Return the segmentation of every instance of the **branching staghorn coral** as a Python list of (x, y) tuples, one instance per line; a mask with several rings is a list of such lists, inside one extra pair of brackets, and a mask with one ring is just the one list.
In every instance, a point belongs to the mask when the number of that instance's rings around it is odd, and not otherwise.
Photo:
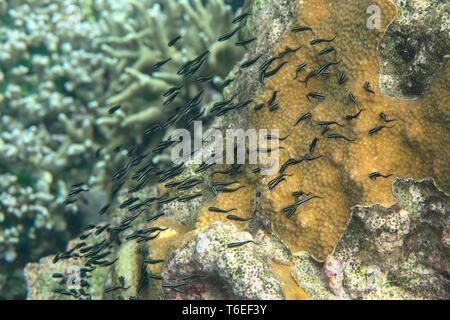
[[(101, 16), (104, 27), (110, 30), (113, 35), (97, 40), (104, 52), (118, 60), (118, 69), (121, 73), (120, 77), (114, 80), (109, 89), (107, 104), (112, 105), (124, 103), (125, 112), (131, 116), (119, 121), (122, 127), (144, 128), (167, 119), (167, 111), (171, 107), (162, 105), (165, 99), (160, 95), (170, 87), (182, 85), (186, 86), (189, 97), (195, 96), (201, 88), (210, 88), (214, 94), (214, 88), (209, 85), (202, 85), (178, 76), (176, 71), (186, 62), (209, 50), (208, 60), (195, 77), (208, 76), (214, 73), (218, 76), (213, 79), (216, 84), (222, 81), (243, 51), (232, 43), (216, 42), (219, 36), (228, 32), (232, 12), (230, 7), (224, 5), (222, 0), (209, 1), (204, 6), (200, 0), (190, 1), (170, 1), (164, 2), (147, 0), (142, 2), (130, 1), (121, 14), (113, 15), (104, 12)], [(181, 39), (169, 48), (168, 42), (180, 35)], [(165, 65), (157, 68), (153, 65), (171, 58)], [(184, 101), (179, 97), (171, 105)], [(213, 99), (219, 98), (213, 94)], [(99, 122), (105, 121), (99, 118)]]

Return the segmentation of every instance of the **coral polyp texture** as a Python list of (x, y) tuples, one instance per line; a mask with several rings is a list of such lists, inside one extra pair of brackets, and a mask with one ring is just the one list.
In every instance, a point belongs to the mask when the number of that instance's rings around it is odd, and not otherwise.
[[(309, 147), (314, 138), (319, 138), (312, 156), (323, 156), (313, 161), (306, 161), (287, 168), (285, 174), (292, 175), (271, 191), (266, 186), (273, 176), (263, 177), (255, 183), (250, 183), (231, 199), (226, 195), (221, 195), (215, 200), (216, 204), (225, 203), (224, 207), (248, 208), (250, 195), (258, 191), (262, 193), (257, 207), (271, 222), (274, 231), (294, 251), (307, 250), (318, 260), (322, 261), (330, 254), (349, 220), (351, 207), (357, 204), (366, 205), (377, 203), (387, 206), (395, 202), (390, 187), (395, 176), (416, 178), (433, 177), (441, 189), (448, 190), (450, 169), (448, 158), (449, 130), (448, 116), (449, 94), (447, 80), (450, 71), (445, 66), (434, 80), (430, 89), (424, 96), (414, 101), (401, 101), (384, 97), (377, 88), (379, 65), (377, 55), (377, 45), (395, 14), (395, 7), (389, 1), (376, 1), (382, 13), (381, 29), (369, 29), (366, 25), (367, 15), (363, 12), (373, 3), (369, 1), (328, 2), (324, 1), (307, 1), (297, 4), (296, 15), (290, 26), (310, 26), (315, 34), (307, 31), (297, 33), (286, 31), (277, 45), (272, 49), (271, 56), (276, 56), (288, 47), (292, 49), (301, 48), (295, 52), (287, 54), (271, 68), (286, 62), (281, 71), (272, 77), (265, 80), (255, 98), (256, 103), (268, 103), (276, 89), (279, 109), (272, 112), (266, 107), (259, 111), (249, 112), (248, 128), (265, 129), (280, 129), (280, 136), (290, 136), (279, 144), (280, 166), (290, 158), (299, 159), (309, 152)], [(289, 219), (281, 210), (295, 202), (292, 193), (301, 190), (323, 198), (312, 199), (298, 209)], [(302, 82), (309, 73), (329, 62), (339, 63), (329, 67), (330, 75), (312, 77), (306, 84)], [(306, 94), (317, 91), (325, 96), (324, 100), (306, 99)], [(319, 51), (332, 45), (338, 53), (319, 56)], [(324, 127), (319, 121), (335, 121), (339, 124), (328, 124), (329, 132), (322, 134)], [(331, 43), (309, 44), (312, 39), (334, 39)], [(345, 72), (347, 81), (340, 86), (337, 76), (339, 72)], [(298, 118), (307, 111), (312, 116), (294, 126)], [(308, 64), (295, 81), (296, 69), (302, 63)], [(378, 172), (391, 177), (370, 179), (369, 174)], [(387, 123), (378, 116), (382, 112), (395, 121)], [(353, 115), (361, 110), (359, 117), (346, 121), (346, 115)], [(366, 81), (370, 83), (373, 94), (363, 88)], [(371, 130), (383, 125), (390, 128), (383, 128), (371, 135)], [(336, 134), (355, 141), (349, 141), (332, 135)], [(351, 92), (355, 98), (355, 103), (348, 97)], [(256, 65), (254, 79), (258, 78)]]
[[(389, 73), (393, 78), (409, 66), (386, 53), (393, 48), (401, 53), (402, 46), (394, 31), (405, 5), (385, 0), (336, 1), (316, 0), (293, 1), (257, 0), (247, 2), (248, 16), (235, 18), (233, 27), (210, 19), (204, 11), (221, 12), (215, 0), (205, 7), (201, 1), (131, 2), (125, 11), (138, 17), (126, 29), (105, 18), (114, 35), (100, 39), (103, 52), (118, 60), (120, 75), (108, 95), (109, 103), (123, 103), (122, 109), (112, 117), (102, 117), (96, 121), (103, 129), (125, 114), (132, 113), (127, 123), (141, 133), (141, 120), (164, 124), (164, 128), (152, 137), (166, 139), (181, 123), (165, 125), (164, 121), (171, 116), (183, 118), (193, 104), (208, 111), (204, 125), (219, 129), (265, 130), (267, 146), (258, 145), (257, 152), (268, 156), (278, 154), (274, 163), (217, 164), (197, 163), (195, 157), (183, 163), (172, 163), (166, 168), (158, 167), (154, 150), (151, 145), (130, 156), (115, 195), (119, 208), (112, 204), (103, 222), (87, 225), (79, 239), (54, 256), (55, 264), (48, 267), (49, 258), (43, 258), (39, 264), (29, 264), (25, 270), (29, 286), (41, 282), (41, 288), (31, 288), (29, 298), (52, 297), (50, 291), (75, 298), (162, 299), (448, 299), (448, 193), (450, 189), (449, 108), (449, 60), (435, 67), (411, 63), (413, 73), (424, 71), (419, 90), (413, 96), (384, 95), (380, 85)], [(187, 76), (181, 77), (187, 105), (184, 109), (161, 109), (159, 96), (151, 108), (139, 108), (147, 93), (153, 95), (180, 83), (171, 81), (185, 60), (178, 51), (167, 46), (167, 41), (183, 30), (182, 38), (191, 32), (199, 34), (200, 51), (188, 51), (202, 61), (202, 50), (210, 50), (210, 61), (200, 70), (203, 77), (214, 72), (233, 83), (222, 91), (212, 81), (209, 87), (199, 87)], [(106, 272), (92, 274), (96, 285), (88, 296), (85, 290), (68, 291), (64, 283), (52, 281), (53, 270), (67, 276), (67, 259), (84, 262), (83, 281), (89, 281), (85, 274), (100, 270)], [(232, 40), (219, 41), (209, 32), (208, 23), (216, 24), (223, 34), (222, 40), (233, 35), (232, 30), (241, 31), (239, 37), (248, 41), (244, 55), (237, 65), (222, 63), (222, 45)], [(416, 11), (435, 19), (444, 8), (434, 1), (408, 1), (408, 18)], [(439, 45), (440, 33), (435, 29), (436, 36), (424, 42), (423, 55), (437, 58), (419, 61), (434, 64), (447, 49), (429, 47)], [(158, 33), (159, 39), (148, 42), (155, 28), (170, 20), (178, 32)], [(153, 70), (154, 64), (168, 58), (169, 73)], [(127, 125), (112, 129), (109, 136), (124, 135)], [(221, 141), (202, 138), (203, 147), (215, 147)], [(224, 103), (211, 106), (218, 91), (223, 94)], [(397, 92), (405, 93), (405, 77), (400, 77)], [(263, 175), (262, 167), (275, 166), (275, 174)], [(387, 57), (398, 68), (382, 69)], [(206, 101), (194, 96), (202, 90), (209, 92)], [(152, 161), (140, 164), (151, 152)], [(181, 16), (174, 7), (187, 11)], [(227, 144), (226, 154), (235, 146)], [(181, 26), (190, 20), (187, 30)], [(255, 151), (251, 144), (247, 154)], [(428, 33), (419, 28), (422, 37)], [(125, 141), (123, 136), (114, 141)]]

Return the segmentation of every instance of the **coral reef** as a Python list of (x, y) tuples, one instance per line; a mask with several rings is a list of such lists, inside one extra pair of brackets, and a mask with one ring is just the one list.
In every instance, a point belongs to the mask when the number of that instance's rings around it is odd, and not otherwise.
[[(50, 256), (39, 259), (39, 262), (28, 263), (24, 269), (23, 273), (27, 284), (27, 300), (71, 300), (70, 296), (58, 294), (55, 290), (64, 287), (68, 291), (72, 288), (82, 288), (89, 293), (82, 297), (84, 299), (102, 299), (104, 288), (108, 270), (99, 268), (91, 272), (91, 276), (88, 281), (81, 276), (84, 265), (81, 260), (77, 260), (73, 259), (60, 261), (56, 264), (52, 261), (54, 257)], [(72, 248), (76, 245), (75, 240), (68, 243), (68, 249)], [(57, 273), (62, 274), (65, 278), (59, 278), (52, 276)]]
[(411, 180), (396, 179), (393, 184), (393, 191), (398, 200), (396, 204), (387, 208), (379, 205), (375, 205), (368, 207), (356, 206), (353, 210), (352, 218), (333, 255), (328, 257), (327, 261), (334, 261), (334, 265), (341, 265), (337, 269), (325, 264), (324, 272), (334, 274), (332, 287), (336, 290), (340, 290), (352, 298), (369, 299), (448, 299), (450, 293), (449, 268), (448, 264), (450, 251), (448, 239), (449, 229), (449, 213), (450, 197), (437, 189), (431, 179), (416, 182)]
[(435, 0), (397, 0), (396, 2), (398, 10), (398, 15), (388, 28), (379, 45), (380, 67), (379, 85), (381, 92), (387, 96), (402, 99), (416, 99), (427, 90), (433, 78), (439, 71), (444, 61), (444, 56), (450, 55), (449, 20), (449, 14), (448, 3)]
[[(0, 14), (0, 113), (1, 117), (0, 160), (0, 173), (26, 176), (28, 185), (34, 187), (42, 175), (50, 174), (53, 185), (46, 191), (46, 197), (55, 199), (67, 190), (67, 185), (83, 181), (88, 182), (94, 194), (99, 190), (106, 190), (106, 201), (110, 201), (111, 176), (126, 158), (126, 150), (113, 155), (112, 150), (119, 145), (130, 148), (137, 143), (157, 143), (164, 133), (151, 137), (150, 141), (143, 141), (143, 135), (130, 134), (130, 126), (140, 131), (167, 117), (170, 106), (163, 106), (162, 92), (179, 81), (176, 71), (180, 65), (210, 47), (219, 35), (226, 32), (232, 11), (221, 0), (209, 1), (205, 7), (198, 1), (173, 2), (162, 5), (157, 1), (81, 1), (78, 6), (67, 0), (55, 2), (44, 0), (30, 2), (16, 0), (1, 3)], [(208, 92), (206, 104), (218, 99), (220, 94), (215, 87), (244, 50), (229, 43), (216, 44), (201, 76), (206, 76), (212, 65), (223, 65), (211, 82), (189, 84), (189, 95), (193, 95), (203, 88)], [(112, 115), (108, 114), (109, 104), (122, 102), (120, 95), (144, 80), (139, 92), (133, 91), (122, 108)], [(54, 209), (62, 203), (57, 202), (44, 208), (49, 214), (47, 226), (59, 225), (60, 211)], [(160, 72), (147, 73), (153, 64), (163, 59), (166, 54), (174, 56), (173, 61), (162, 67)], [(74, 203), (69, 211), (82, 211), (83, 217), (92, 214), (95, 207)], [(175, 47), (167, 48), (167, 42), (180, 33), (184, 37)], [(22, 210), (20, 217), (34, 215), (19, 203), (17, 210)], [(161, 25), (163, 15), (168, 22)], [(131, 54), (119, 55), (128, 49)], [(166, 157), (154, 157), (155, 162)], [(99, 202), (92, 195), (91, 202)], [(227, 57), (226, 63), (218, 63)], [(96, 154), (101, 146), (103, 151)], [(172, 19), (178, 23), (168, 23)]]
[[(121, 191), (119, 202), (132, 198), (139, 205), (151, 204), (130, 224), (125, 223), (136, 211), (129, 208), (112, 210), (107, 231), (110, 235), (107, 245), (112, 252), (108, 260), (119, 259), (109, 270), (107, 275), (95, 278), (107, 288), (120, 288), (112, 294), (103, 294), (103, 298), (181, 299), (185, 298), (368, 299), (399, 299), (448, 298), (448, 198), (450, 166), (448, 162), (449, 127), (448, 116), (449, 94), (447, 80), (450, 71), (447, 61), (421, 97), (415, 100), (398, 100), (383, 96), (378, 87), (379, 66), (377, 52), (379, 43), (397, 11), (391, 1), (375, 0), (383, 15), (379, 29), (368, 28), (366, 10), (374, 1), (278, 1), (255, 1), (244, 34), (257, 37), (240, 63), (228, 76), (234, 78), (234, 85), (226, 90), (224, 97), (237, 103), (250, 100), (264, 107), (255, 111), (253, 105), (215, 117), (212, 126), (224, 130), (230, 128), (280, 130), (279, 166), (294, 158), (303, 160), (285, 168), (283, 180), (273, 188), (273, 177), (254, 174), (257, 165), (216, 165), (205, 169), (192, 161), (185, 163), (177, 177), (170, 180), (162, 171), (154, 175), (165, 183), (133, 193)], [(259, 68), (269, 57), (278, 57), (267, 70), (282, 69), (261, 81)], [(198, 178), (196, 186), (184, 191), (178, 186), (187, 178)], [(215, 190), (213, 184), (229, 183), (242, 188), (234, 192), (230, 189)], [(275, 95), (279, 110), (269, 110), (266, 104)], [(248, 221), (240, 221), (210, 207), (220, 208)], [(308, 64), (294, 81), (298, 65), (303, 62)], [(160, 231), (155, 237), (145, 238), (143, 233)], [(322, 68), (323, 74), (312, 72), (332, 61), (336, 63)], [(301, 32), (292, 32), (292, 27), (311, 27)], [(318, 53), (329, 45), (335, 53)], [(187, 203), (181, 197), (191, 195), (197, 198)], [(119, 239), (115, 238), (117, 228), (125, 228)], [(244, 68), (245, 62), (259, 57), (254, 64)], [(254, 240), (232, 246), (227, 245), (242, 240)], [(341, 81), (340, 71), (346, 73), (346, 81)], [(414, 182), (431, 176), (436, 185), (429, 180)], [(314, 149), (310, 143), (318, 138)], [(315, 44), (312, 39), (326, 40)], [(103, 230), (104, 224), (93, 227)], [(126, 81), (124, 86), (134, 86)]]
[[(291, 158), (298, 159), (309, 153), (309, 147), (314, 138), (320, 139), (312, 156), (323, 156), (313, 161), (306, 161), (286, 169), (286, 181), (272, 191), (267, 188), (268, 182), (274, 178), (269, 176), (260, 178), (246, 170), (238, 179), (246, 188), (232, 195), (220, 194), (210, 205), (226, 208), (238, 208), (238, 213), (245, 217), (252, 216), (257, 193), (261, 193), (255, 208), (268, 217), (274, 230), (293, 252), (306, 250), (321, 262), (331, 252), (349, 220), (351, 207), (357, 204), (366, 205), (377, 203), (387, 206), (396, 201), (390, 193), (393, 176), (413, 177), (417, 179), (429, 176), (435, 178), (440, 188), (447, 191), (449, 187), (448, 175), (450, 168), (448, 161), (448, 125), (445, 115), (448, 111), (449, 97), (445, 82), (449, 69), (444, 67), (436, 77), (429, 91), (420, 99), (413, 101), (400, 101), (385, 97), (374, 87), (375, 93), (371, 94), (363, 88), (364, 83), (376, 84), (378, 75), (377, 46), (388, 24), (394, 16), (395, 8), (387, 1), (376, 1), (384, 16), (380, 30), (366, 28), (367, 15), (360, 15), (372, 3), (366, 2), (344, 2), (326, 3), (319, 1), (306, 1), (298, 4), (291, 26), (303, 25), (313, 27), (314, 35), (309, 32), (294, 33), (286, 31), (270, 55), (276, 56), (287, 48), (301, 48), (296, 52), (285, 55), (273, 68), (282, 63), (287, 62), (281, 71), (265, 81), (254, 99), (258, 103), (267, 103), (276, 89), (278, 93), (276, 99), (281, 109), (272, 112), (265, 108), (261, 110), (249, 112), (248, 128), (263, 129), (280, 129), (280, 136), (291, 135), (279, 145), (284, 148), (279, 151), (281, 165)], [(299, 63), (305, 62), (309, 65), (299, 76), (300, 81), (314, 69), (331, 61), (339, 61), (337, 65), (330, 67), (330, 75), (311, 78), (305, 89), (305, 83), (293, 81)], [(289, 220), (281, 210), (295, 202), (292, 193), (301, 190), (323, 198), (312, 200), (298, 209)], [(319, 55), (319, 51), (327, 46), (323, 44), (312, 46), (308, 42), (314, 38), (331, 39), (335, 36), (334, 26), (340, 26), (336, 38), (331, 44), (337, 51), (336, 57)], [(242, 75), (243, 83), (250, 87), (249, 79), (258, 82), (258, 64), (246, 71), (249, 75)], [(199, 216), (200, 226), (205, 226), (219, 216), (212, 217), (205, 208)], [(357, 119), (345, 120), (346, 116), (358, 113), (358, 108), (347, 96), (352, 92), (360, 108), (364, 109)], [(342, 127), (330, 124), (328, 134), (322, 135), (323, 125), (319, 125), (319, 121), (337, 121)], [(308, 101), (305, 96), (310, 92), (321, 92), (326, 99)], [(369, 179), (371, 172), (380, 172), (393, 175), (387, 178)], [(294, 126), (298, 117), (309, 111), (313, 117)], [(346, 72), (348, 81), (341, 85), (337, 81), (337, 73)], [(387, 114), (389, 119), (397, 119), (394, 123), (384, 123), (378, 115), (382, 112)], [(370, 130), (380, 125), (393, 126), (369, 135)], [(327, 138), (336, 133), (354, 141)], [(332, 16), (331, 12), (342, 12)]]
[(190, 241), (173, 253), (165, 265), (161, 274), (165, 281), (174, 282), (180, 281), (184, 277), (196, 274), (213, 279), (197, 281), (192, 281), (187, 289), (188, 295), (181, 294), (177, 292), (170, 292), (166, 298), (197, 299), (201, 298), (220, 299), (244, 298), (249, 299), (283, 299), (284, 296), (280, 282), (270, 269), (269, 265), (265, 262), (257, 251), (258, 245), (253, 243), (234, 248), (226, 247), (230, 243), (249, 240), (253, 240), (250, 233), (241, 231), (231, 224), (224, 224), (217, 222), (211, 224), (206, 230), (197, 234), (195, 240)]

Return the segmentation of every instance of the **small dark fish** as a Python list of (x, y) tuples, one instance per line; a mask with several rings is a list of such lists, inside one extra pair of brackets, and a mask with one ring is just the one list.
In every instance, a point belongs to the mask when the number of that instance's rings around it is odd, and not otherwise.
[(240, 190), (239, 189), (246, 187), (244, 186), (238, 186), (240, 187), (232, 188), (227, 188), (221, 187), (215, 189), (219, 192), (230, 193)]
[(338, 84), (341, 85), (345, 82), (346, 82), (346, 73), (344, 72), (340, 72), (338, 75)]
[(177, 70), (177, 75), (181, 76), (182, 75), (189, 76), (196, 72), (201, 66), (205, 61), (207, 57), (210, 52), (211, 51), (207, 50), (194, 59), (187, 62), (183, 65)]
[(243, 63), (244, 64), (241, 64), (240, 68), (243, 69), (247, 68), (254, 64), (255, 63), (261, 58), (262, 54), (253, 59)]
[(289, 206), (282, 209), (283, 212), (287, 212), (289, 213), (285, 216), (288, 218), (290, 218), (295, 212), (298, 207), (304, 204), (312, 199), (317, 198), (323, 199), (322, 198), (322, 197), (314, 195), (295, 202), (294, 204)]
[(218, 194), (218, 193), (216, 189), (213, 185), (208, 185), (210, 189), (214, 195), (215, 196), (219, 195)]
[(323, 100), (324, 98), (325, 100), (325, 95), (322, 94), (317, 92), (311, 92), (306, 95), (306, 96), (309, 102), (310, 101), (311, 101), (309, 97), (310, 97)]
[(97, 226), (93, 225), (95, 224), (92, 224), (84, 226), (81, 230), (84, 232), (84, 231), (88, 231), (93, 229)]
[(209, 76), (203, 77), (199, 77), (194, 80), (199, 83), (210, 81), (213, 79), (216, 74), (214, 73)]
[(312, 193), (307, 193), (301, 190), (299, 191), (294, 192), (293, 191), (292, 196), (297, 198), (303, 195), (309, 196)]
[(111, 107), (108, 111), (109, 114), (113, 114), (115, 112), (122, 107), (120, 106), (122, 105), (116, 105), (118, 106)]
[(173, 197), (172, 197), (164, 199), (159, 200), (158, 203), (160, 205), (166, 204), (171, 202), (177, 199), (179, 197), (175, 196)]
[(177, 199), (177, 201), (184, 202), (186, 202), (196, 198), (202, 196), (202, 193), (197, 193), (190, 195), (182, 196)]
[(268, 186), (270, 190), (271, 190), (277, 186), (280, 182), (285, 181), (286, 181), (285, 176), (289, 176), (291, 175), (284, 174), (280, 174), (280, 175), (270, 181), (269, 180)]
[(396, 121), (396, 119), (388, 120), (387, 120), (386, 116), (382, 111), (379, 115), (380, 119), (381, 119), (385, 122), (387, 123), (389, 122)]
[(157, 235), (151, 236), (142, 237), (136, 241), (138, 242), (136, 243), (146, 242), (154, 239), (158, 237), (160, 233), (155, 234)]
[(77, 189), (71, 190), (68, 195), (68, 197), (76, 196), (77, 195), (81, 193), (82, 192), (86, 192), (90, 190), (88, 189), (79, 188)]
[(262, 109), (263, 108), (265, 104), (264, 103), (260, 103), (262, 104), (259, 104), (255, 106), (254, 105), (254, 110), (257, 110), (255, 111)]
[(240, 103), (234, 106), (235, 111), (236, 110), (239, 110), (245, 108), (249, 104), (255, 101), (251, 100), (247, 100), (247, 101)]
[(299, 117), (294, 125), (294, 126), (299, 125), (297, 124), (304, 120), (311, 117), (312, 116), (310, 112), (307, 112), (305, 113)]
[(83, 240), (90, 236), (92, 233), (88, 233), (86, 234), (82, 234), (79, 239), (82, 240)]
[(113, 152), (116, 153), (117, 153), (122, 150), (123, 144), (122, 144), (118, 146), (113, 149)]
[(325, 133), (329, 131), (329, 126), (324, 126), (323, 130), (322, 130), (321, 134), (323, 137)]
[(221, 109), (222, 108), (231, 103), (231, 102), (234, 98), (233, 96), (231, 99), (213, 104), (212, 109), (211, 107), (210, 113), (212, 113), (216, 111)]
[(78, 188), (86, 184), (82, 182), (79, 183), (74, 184), (73, 183), (72, 188)]
[(178, 86), (180, 87), (172, 87), (165, 91), (163, 94), (164, 97), (167, 97), (174, 93), (176, 91), (182, 89), (183, 86)]
[(326, 126), (330, 125), (335, 124), (341, 127), (345, 127), (344, 126), (339, 124), (338, 122), (334, 121), (320, 121), (319, 120), (318, 125), (322, 126)]
[(65, 275), (61, 273), (54, 273), (53, 272), (52, 277), (56, 279), (57, 278), (65, 278)]
[(163, 105), (168, 105), (173, 102), (180, 93), (181, 92), (176, 92), (171, 96), (165, 101), (164, 101)]
[(166, 215), (165, 214), (164, 212), (159, 214), (158, 214), (147, 219), (146, 221), (148, 222), (152, 222), (156, 220), (162, 216)]
[(197, 179), (192, 179), (181, 183), (177, 186), (177, 190), (186, 190), (190, 189), (203, 182), (203, 180)]
[(186, 285), (186, 283), (175, 284), (171, 284), (165, 283), (166, 284), (162, 284), (161, 287), (166, 288), (175, 288), (180, 287)]
[(171, 47), (177, 43), (175, 42), (177, 42), (182, 38), (181, 35), (178, 35), (178, 36), (169, 41), (168, 46), (169, 47)]
[(313, 32), (312, 28), (308, 27), (299, 26), (297, 27), (292, 27), (290, 31), (294, 33), (306, 31), (311, 31), (313, 34)]
[(275, 60), (279, 59), (279, 57), (273, 57), (267, 60), (263, 63), (260, 65), (259, 70), (260, 71), (261, 71), (265, 72)]
[(290, 158), (282, 165), (279, 171), (280, 174), (283, 174), (284, 172), (288, 167), (302, 162), (304, 160), (299, 160), (292, 158)]
[(244, 46), (251, 43), (257, 39), (256, 37), (248, 40), (242, 40), (235, 43), (236, 46)]
[(290, 134), (286, 135), (285, 137), (281, 138), (278, 137), (273, 135), (266, 135), (264, 138), (267, 140), (276, 140), (283, 141), (288, 138)]
[(120, 209), (122, 209), (132, 204), (138, 200), (139, 200), (139, 198), (133, 197), (131, 197), (120, 204)]
[(209, 164), (205, 162), (203, 162), (196, 170), (195, 168), (195, 173), (199, 173), (203, 172), (207, 170), (216, 164), (216, 163), (212, 162), (214, 163), (209, 163)]
[(384, 175), (378, 172), (372, 172), (369, 176), (369, 178), (373, 180), (377, 178), (378, 177), (388, 178), (388, 177), (392, 176), (392, 174)]
[(95, 231), (94, 235), (97, 236), (107, 229), (110, 225), (111, 224), (107, 224), (101, 227), (97, 227), (99, 228)]
[(339, 64), (339, 62), (329, 62), (331, 63), (327, 63), (321, 66), (315, 71), (315, 75), (317, 76), (323, 74), (328, 71), (328, 69), (330, 66)]
[(210, 207), (209, 206), (208, 211), (212, 212), (225, 213), (226, 213), (230, 212), (234, 210), (238, 210), (235, 208), (234, 208), (226, 210), (215, 207)]
[(149, 264), (153, 264), (162, 263), (166, 261), (161, 259), (156, 260), (152, 259), (146, 259), (142, 261), (144, 262), (143, 263)]
[(123, 288), (121, 286), (118, 286), (114, 287), (106, 288), (104, 291), (104, 293), (107, 293), (121, 289)]
[(273, 165), (272, 163), (272, 166), (268, 167), (258, 167), (252, 170), (253, 173), (256, 174), (260, 173), (261, 171), (261, 170), (265, 169), (269, 169), (272, 168)]
[(155, 124), (144, 132), (144, 135), (148, 135), (153, 133), (163, 128), (161, 126), (160, 124)]
[(296, 80), (298, 76), (298, 73), (306, 67), (308, 65), (305, 63), (300, 64), (298, 67), (297, 66), (295, 77), (292, 81)]
[(352, 93), (350, 93), (349, 92), (348, 97), (359, 109), (359, 105), (356, 99)]
[(95, 154), (95, 158), (98, 159), (100, 156), (100, 154), (104, 147), (100, 147), (96, 150)]
[(269, 101), (268, 100), (268, 105), (270, 106), (275, 102), (278, 91), (275, 90), (272, 95)]
[(309, 80), (311, 78), (317, 75), (317, 70), (314, 70), (312, 71), (306, 76), (304, 80), (299, 80), (299, 82), (305, 83), (305, 87), (306, 87)]
[(64, 206), (65, 204), (65, 206), (73, 203), (79, 200), (76, 198), (68, 198), (70, 199), (66, 199), (63, 203)]
[(168, 59), (155, 63), (153, 66), (154, 69), (157, 69), (163, 66), (171, 60), (171, 58), (168, 58)]
[(369, 134), (373, 134), (379, 131), (384, 128), (393, 128), (395, 125), (388, 127), (390, 126), (386, 126), (382, 125), (383, 126), (378, 126), (369, 130)]
[(234, 81), (234, 77), (233, 79), (229, 79), (225, 81), (221, 85), (217, 88), (221, 90), (225, 88), (229, 85)]
[(334, 51), (335, 56), (336, 56), (336, 52), (337, 52), (335, 48), (333, 47), (329, 47), (331, 48), (326, 48), (320, 51), (319, 54), (320, 55), (324, 55)]
[(65, 290), (66, 289), (60, 289), (58, 288), (54, 290), (54, 293), (58, 293), (59, 294), (68, 296), (72, 296), (74, 295), (70, 292)]
[(218, 38), (218, 42), (222, 42), (227, 40), (234, 36), (242, 27), (243, 26), (239, 26), (237, 27), (232, 31), (228, 34), (222, 36)]
[(164, 280), (162, 276), (158, 275), (148, 274), (148, 278), (150, 279), (159, 280)]
[(313, 45), (318, 44), (324, 42), (331, 42), (336, 38), (336, 34), (335, 37), (329, 40), (325, 39), (315, 39), (310, 42), (310, 45)]
[(299, 50), (302, 46), (300, 46), (295, 49), (291, 49), (290, 47), (285, 47), (285, 50), (281, 52), (278, 56), (278, 58), (282, 58), (283, 57), (287, 54), (292, 53), (294, 53)]
[(259, 81), (262, 85), (263, 84), (265, 76), (265, 70), (263, 70), (259, 72)]
[(355, 119), (359, 116), (362, 111), (364, 111), (364, 109), (360, 109), (359, 112), (354, 115), (348, 115), (344, 118), (347, 120), (350, 120)]
[(136, 145), (134, 145), (128, 149), (127, 156), (130, 157), (134, 155), (136, 150), (138, 149), (138, 146)]
[(285, 149), (284, 147), (280, 146), (275, 149), (269, 148), (263, 148), (258, 146), (256, 149), (257, 150), (253, 149), (249, 152), (255, 152), (255, 151), (259, 153), (270, 153), (275, 150)]
[(284, 65), (288, 63), (288, 62), (285, 61), (280, 64), (274, 69), (273, 70), (268, 72), (264, 72), (264, 79), (267, 78), (271, 77), (277, 73)]
[(251, 242), (254, 243), (256, 243), (252, 240), (248, 240), (239, 242), (234, 242), (227, 244), (228, 249), (229, 248), (232, 248), (244, 245)]
[(316, 144), (319, 140), (316, 136), (311, 143), (309, 147), (309, 152), (312, 154), (314, 151)]
[(279, 105), (277, 104), (272, 104), (274, 105), (270, 105), (269, 110), (271, 112), (275, 111), (275, 110), (279, 109)]
[(248, 221), (253, 219), (253, 217), (246, 218), (242, 218), (234, 215), (227, 215), (226, 218), (230, 220), (239, 221), (243, 222)]
[(198, 274), (192, 274), (194, 275), (189, 275), (182, 278), (183, 281), (188, 280), (194, 279), (197, 278), (205, 278), (206, 276)]
[(249, 16), (253, 14), (246, 12), (248, 13), (244, 13), (236, 17), (232, 20), (232, 24), (235, 24), (240, 22), (245, 19)]
[(335, 138), (340, 139), (340, 138), (350, 142), (357, 140), (355, 139), (350, 139), (346, 137), (339, 134), (329, 134), (328, 133), (327, 138)]
[(363, 86), (364, 89), (368, 92), (373, 94), (374, 96), (375, 94), (375, 92), (369, 88), (370, 84), (370, 83), (366, 81)]

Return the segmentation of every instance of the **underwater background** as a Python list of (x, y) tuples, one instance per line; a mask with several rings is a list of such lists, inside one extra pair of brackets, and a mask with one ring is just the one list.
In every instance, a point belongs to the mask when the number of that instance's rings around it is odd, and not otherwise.
[[(9, 0), (0, 0), (0, 299), (449, 299), (450, 230), (449, 205), (450, 176), (449, 7), (446, 1), (428, 0), (163, 0)], [(204, 133), (211, 127), (225, 134), (229, 130), (266, 130), (256, 150), (260, 162), (215, 164), (194, 156), (183, 162), (173, 162), (174, 136), (181, 128), (208, 147), (217, 148), (220, 139), (210, 140)], [(263, 155), (275, 155), (279, 168), (274, 175), (264, 175)], [(243, 144), (223, 143), (223, 154)], [(200, 133), (193, 127), (201, 121)]]

